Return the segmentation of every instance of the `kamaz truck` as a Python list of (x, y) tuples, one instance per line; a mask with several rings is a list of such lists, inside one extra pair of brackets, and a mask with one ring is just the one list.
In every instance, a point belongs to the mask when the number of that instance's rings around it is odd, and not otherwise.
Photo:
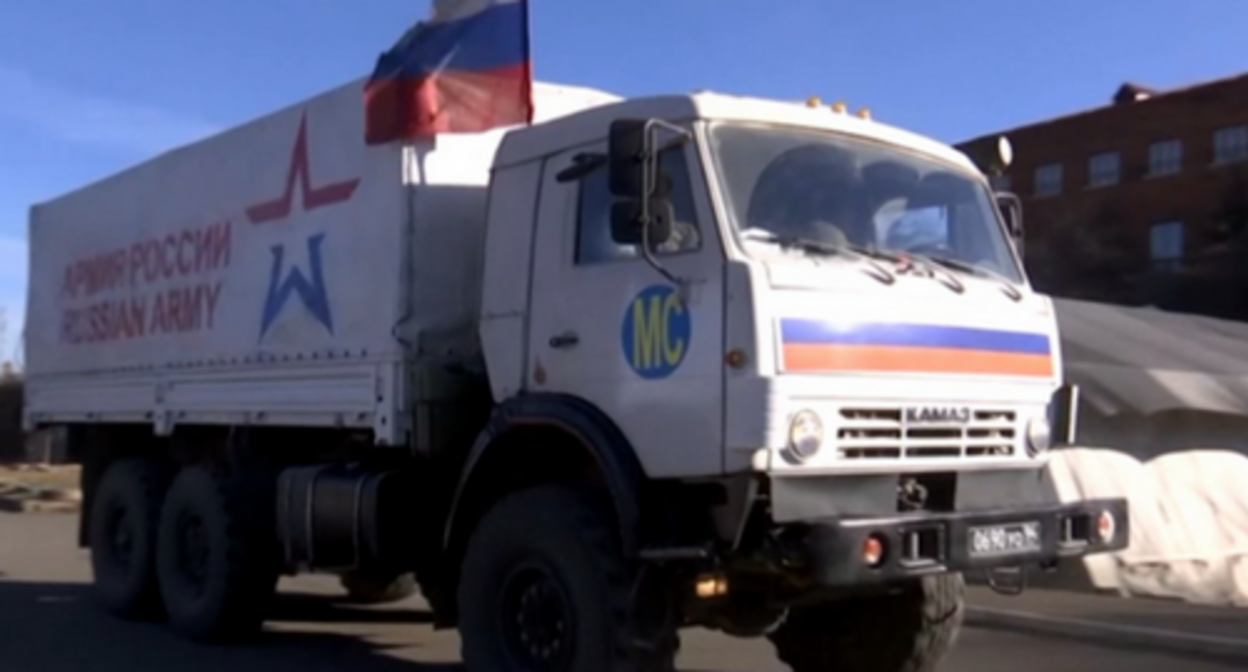
[(950, 647), (964, 614), (964, 574), (987, 575), (993, 582), (1128, 545), (1128, 506), (1122, 499), (1060, 503), (1044, 482), (1049, 451), (1072, 440), (1076, 390), (1064, 384), (1052, 302), (1029, 285), (1014, 242), (1022, 233), (1018, 200), (993, 192), (977, 165), (947, 145), (831, 107), (709, 93), (624, 99), (594, 91), (538, 83), (533, 125), (374, 146), (364, 143), (362, 81), (353, 83), (157, 158), (31, 209), (25, 425), (66, 428), (71, 453), (83, 462), (81, 546), (90, 549), (97, 600), (119, 618), (163, 618), (174, 632), (203, 643), (244, 638), (261, 628), (280, 577), (307, 571), (338, 575), (352, 597), (373, 602), (404, 598), (418, 586), (440, 628), (457, 628), (471, 672), (671, 670), (682, 628), (706, 627), (737, 637), (766, 637), (795, 672), (915, 672), (932, 669)]

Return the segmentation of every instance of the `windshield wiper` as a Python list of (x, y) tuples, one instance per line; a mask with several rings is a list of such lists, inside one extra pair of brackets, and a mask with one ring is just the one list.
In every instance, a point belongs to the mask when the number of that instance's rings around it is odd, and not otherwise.
[[(839, 243), (832, 243), (799, 236), (787, 235), (780, 235), (764, 229), (752, 228), (740, 231), (741, 236), (747, 240), (751, 240), (774, 244), (783, 249), (797, 249), (808, 252), (829, 256), (841, 255), (848, 259), (871, 262), (881, 260), (895, 263), (901, 261), (901, 257), (849, 242)], [(868, 273), (885, 284), (892, 284), (895, 280), (892, 273), (875, 263), (867, 263), (874, 272)]]
[(841, 244), (842, 248), (846, 249), (862, 256), (877, 260), (890, 262), (895, 264), (904, 262), (904, 259), (901, 255), (876, 248), (849, 242)]
[(957, 259), (918, 253), (907, 253), (913, 258), (936, 264), (945, 268), (980, 277), (992, 279), (1011, 284), (1009, 280), (1003, 276), (986, 268)]
[(796, 236), (782, 236), (763, 229), (751, 228), (739, 232), (744, 239), (774, 244), (784, 249), (799, 249), (803, 251), (832, 255), (843, 253), (845, 250), (824, 242)]
[(799, 236), (787, 235), (780, 235), (764, 229), (752, 228), (741, 231), (742, 237), (746, 239), (775, 244), (785, 249), (796, 249), (829, 255), (842, 255), (852, 258), (866, 258), (892, 262), (896, 263), (902, 260), (899, 256), (864, 246), (848, 242), (840, 243), (832, 243)]
[(1017, 300), (1021, 298), (1022, 294), (1017, 288), (1015, 283), (1003, 275), (986, 268), (960, 260), (946, 257), (912, 253), (911, 256), (918, 259), (969, 275), (994, 280), (1001, 284), (1004, 290), (1012, 299)]

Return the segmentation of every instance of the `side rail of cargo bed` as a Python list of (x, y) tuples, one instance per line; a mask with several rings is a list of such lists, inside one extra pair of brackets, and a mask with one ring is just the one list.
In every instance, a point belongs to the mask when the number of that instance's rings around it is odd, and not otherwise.
[(36, 376), (26, 379), (23, 421), (28, 431), (42, 425), (77, 423), (151, 423), (157, 435), (169, 435), (178, 424), (298, 426), (371, 429), (382, 445), (396, 445), (405, 441), (403, 365), (397, 361), (357, 362), (313, 362), (224, 370), (92, 375)]

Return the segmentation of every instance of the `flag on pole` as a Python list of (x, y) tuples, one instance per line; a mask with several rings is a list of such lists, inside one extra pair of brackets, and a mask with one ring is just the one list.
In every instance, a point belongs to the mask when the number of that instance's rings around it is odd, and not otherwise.
[(440, 133), (463, 133), (480, 132), (503, 126), (531, 123), (533, 111), (532, 72), (529, 38), (528, 0), (433, 0), (432, 16), (410, 28), (391, 49), (381, 55), (365, 88), (366, 141), (369, 145), (431, 137)]

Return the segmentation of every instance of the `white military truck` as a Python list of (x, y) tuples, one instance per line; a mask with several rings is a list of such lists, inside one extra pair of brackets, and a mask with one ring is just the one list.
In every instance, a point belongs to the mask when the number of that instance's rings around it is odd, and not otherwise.
[(81, 545), (90, 548), (99, 602), (122, 618), (160, 617), (195, 641), (221, 641), (258, 630), (281, 574), (331, 572), (360, 600), (401, 599), (416, 581), (441, 627), (458, 627), (470, 671), (670, 670), (681, 627), (704, 626), (742, 637), (767, 637), (796, 672), (929, 670), (948, 648), (961, 621), (965, 573), (1039, 566), (1127, 545), (1127, 504), (1120, 500), (1059, 504), (1044, 487), (1045, 452), (1071, 435), (1073, 391), (1063, 385), (1052, 303), (1031, 290), (1010, 239), (1019, 222), (1013, 200), (996, 198), (969, 158), (940, 143), (824, 107), (703, 93), (622, 100), (592, 91), (538, 85), (539, 124), (424, 143), (365, 146), (360, 81), (174, 152), (32, 209), (25, 421), (29, 428), (63, 425), (84, 468)]

